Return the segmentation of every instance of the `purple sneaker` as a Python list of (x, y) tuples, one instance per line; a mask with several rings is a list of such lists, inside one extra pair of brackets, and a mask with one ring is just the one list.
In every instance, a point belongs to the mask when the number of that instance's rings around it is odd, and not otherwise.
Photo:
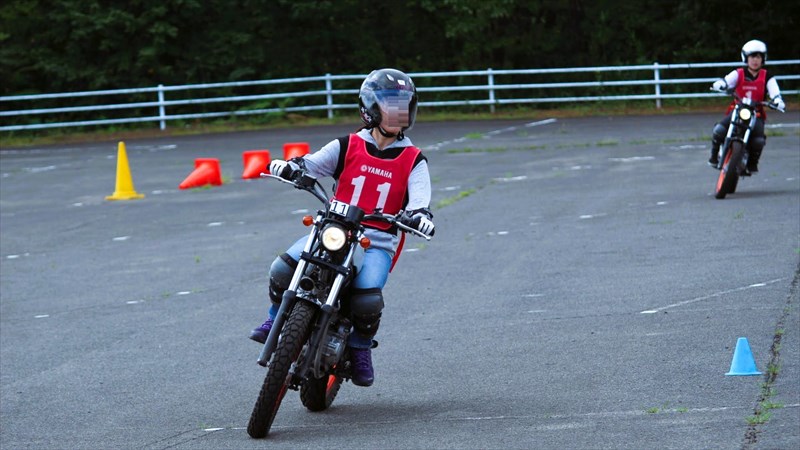
[(257, 328), (253, 329), (249, 337), (250, 339), (263, 344), (265, 343), (273, 324), (273, 319), (268, 317), (265, 322)]
[(371, 349), (363, 349), (351, 348), (352, 376), (352, 381), (355, 385), (367, 387), (372, 385), (374, 381), (374, 372), (371, 357)]

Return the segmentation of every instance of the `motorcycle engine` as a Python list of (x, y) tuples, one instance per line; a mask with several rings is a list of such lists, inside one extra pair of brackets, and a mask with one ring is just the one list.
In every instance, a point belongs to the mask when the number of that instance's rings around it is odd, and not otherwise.
[(346, 346), (346, 341), (349, 334), (350, 326), (346, 323), (339, 323), (330, 327), (324, 341), (321, 346), (321, 362), (323, 367), (328, 368), (332, 367), (340, 361), (344, 353)]

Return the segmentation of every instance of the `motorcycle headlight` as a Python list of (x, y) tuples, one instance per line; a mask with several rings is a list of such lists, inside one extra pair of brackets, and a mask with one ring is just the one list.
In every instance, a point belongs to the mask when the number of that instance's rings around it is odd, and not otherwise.
[(330, 251), (338, 251), (346, 244), (346, 234), (344, 230), (337, 226), (331, 225), (323, 229), (321, 238), (323, 246)]
[(745, 121), (749, 121), (750, 119), (752, 114), (750, 110), (746, 108), (742, 108), (739, 112), (739, 115), (741, 119)]

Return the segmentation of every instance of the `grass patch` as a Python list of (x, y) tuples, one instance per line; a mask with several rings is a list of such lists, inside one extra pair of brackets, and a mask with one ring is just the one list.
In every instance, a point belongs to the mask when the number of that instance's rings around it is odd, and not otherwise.
[(614, 139), (604, 139), (597, 142), (596, 145), (600, 147), (603, 146), (614, 146), (619, 145), (619, 141)]
[(481, 148), (472, 148), (468, 147), (467, 148), (453, 149), (449, 149), (445, 152), (449, 154), (472, 153), (495, 153), (504, 152), (508, 149), (499, 147)]
[(746, 420), (749, 425), (758, 425), (766, 423), (771, 418), (772, 414), (771, 412), (758, 411), (752, 416), (747, 417)]
[(476, 192), (476, 189), (468, 189), (460, 192), (454, 196), (446, 198), (438, 202), (434, 207), (434, 209), (441, 209), (445, 207), (453, 204), (471, 195)]
[(786, 407), (783, 403), (767, 401), (765, 401), (761, 403), (761, 405), (762, 410), (780, 409)]

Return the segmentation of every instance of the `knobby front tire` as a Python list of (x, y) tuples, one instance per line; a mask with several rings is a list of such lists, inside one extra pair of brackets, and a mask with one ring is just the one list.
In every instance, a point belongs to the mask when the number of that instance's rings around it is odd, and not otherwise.
[(287, 381), (291, 364), (297, 360), (310, 334), (311, 322), (314, 315), (314, 306), (304, 301), (298, 301), (294, 307), (284, 326), (278, 343), (270, 363), (269, 368), (249, 421), (247, 431), (252, 438), (264, 438), (269, 432), (275, 417), (288, 388)]
[(715, 198), (720, 199), (724, 199), (727, 194), (735, 192), (739, 177), (738, 168), (742, 161), (743, 155), (743, 147), (742, 142), (734, 141), (726, 155), (726, 157), (718, 178), (715, 191)]

